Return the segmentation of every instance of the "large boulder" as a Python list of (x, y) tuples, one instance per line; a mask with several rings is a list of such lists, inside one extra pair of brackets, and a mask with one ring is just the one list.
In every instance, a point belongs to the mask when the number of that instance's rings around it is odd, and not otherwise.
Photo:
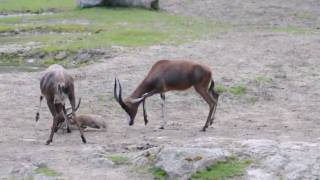
[(77, 5), (82, 8), (94, 7), (97, 6), (103, 5), (104, 1), (105, 0), (77, 0)]
[(169, 179), (182, 179), (182, 180), (190, 178), (191, 175), (197, 171), (205, 168), (219, 161), (224, 161), (231, 154), (223, 149), (217, 148), (208, 149), (206, 148), (183, 148), (169, 147), (161, 150), (157, 157), (155, 166), (160, 168), (167, 172)]
[(141, 7), (151, 9), (159, 9), (159, 0), (77, 0), (77, 2), (78, 6), (82, 8), (100, 6), (104, 5), (108, 6), (112, 6), (129, 7)]

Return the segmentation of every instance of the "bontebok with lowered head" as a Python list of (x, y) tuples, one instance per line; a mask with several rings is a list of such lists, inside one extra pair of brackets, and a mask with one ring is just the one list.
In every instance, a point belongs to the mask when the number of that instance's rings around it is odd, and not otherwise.
[(132, 94), (123, 100), (122, 95), (122, 87), (120, 82), (116, 77), (114, 84), (114, 96), (117, 101), (129, 116), (129, 125), (133, 125), (134, 121), (139, 105), (143, 102), (143, 112), (145, 125), (148, 121), (146, 111), (145, 102), (146, 98), (159, 93), (162, 100), (162, 117), (161, 130), (165, 127), (166, 123), (165, 110), (166, 110), (165, 103), (165, 93), (169, 91), (177, 90), (181, 91), (193, 87), (202, 97), (208, 104), (210, 108), (206, 123), (202, 129), (204, 132), (207, 127), (213, 123), (219, 95), (218, 93), (214, 91), (214, 83), (211, 71), (209, 67), (196, 63), (188, 61), (180, 61), (160, 60), (154, 64), (148, 74), (133, 92)]

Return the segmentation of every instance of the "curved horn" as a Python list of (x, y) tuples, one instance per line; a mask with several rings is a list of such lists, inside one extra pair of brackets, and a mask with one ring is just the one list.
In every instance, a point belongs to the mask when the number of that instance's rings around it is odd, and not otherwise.
[(119, 85), (119, 93), (118, 98), (120, 105), (126, 108), (126, 104), (123, 102), (122, 97), (122, 87), (119, 80), (117, 78), (117, 81)]
[(119, 100), (116, 90), (117, 92), (117, 80), (115, 77), (114, 86), (114, 98), (115, 98), (118, 103), (119, 101)]
[[(114, 92), (114, 96), (116, 100), (121, 106), (123, 108), (127, 111), (127, 105), (123, 102), (122, 95), (122, 87), (120, 81), (116, 78), (115, 77)], [(117, 93), (117, 88), (119, 85), (119, 93)]]
[[(79, 109), (81, 102), (81, 98), (79, 98), (77, 106), (75, 108), (75, 112)], [(67, 112), (73, 108), (71, 107), (70, 107), (66, 109), (66, 113)], [(73, 113), (69, 113), (68, 112), (67, 117), (71, 115)]]
[(81, 96), (78, 101), (78, 103), (75, 109), (76, 112), (78, 109), (79, 109), (81, 101)]

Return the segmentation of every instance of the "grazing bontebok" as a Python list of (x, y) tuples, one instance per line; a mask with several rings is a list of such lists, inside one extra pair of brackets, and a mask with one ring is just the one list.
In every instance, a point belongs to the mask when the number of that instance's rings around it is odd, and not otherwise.
[[(75, 117), (75, 111), (77, 110), (75, 107), (74, 81), (71, 75), (68, 74), (62, 66), (54, 64), (50, 66), (45, 72), (40, 81), (40, 88), (41, 92), (40, 99), (39, 109), (36, 115), (36, 121), (38, 121), (40, 115), (39, 113), (43, 96), (46, 98), (47, 104), (53, 117), (53, 124), (51, 129), (51, 133), (49, 138), (46, 142), (47, 145), (51, 143), (53, 138), (54, 132), (58, 131), (58, 126), (61, 122), (58, 117), (61, 115), (63, 116), (67, 127), (67, 132), (71, 132), (69, 125), (69, 121), (66, 115), (65, 101), (68, 98), (70, 102), (72, 110), (72, 116)], [(77, 126), (80, 130), (81, 138), (84, 144), (86, 140), (83, 134), (82, 128), (80, 128), (80, 124), (76, 121)]]
[(208, 104), (210, 109), (206, 122), (201, 131), (205, 131), (207, 127), (213, 123), (215, 113), (219, 96), (219, 94), (214, 91), (214, 82), (212, 78), (211, 70), (206, 66), (188, 61), (177, 61), (161, 60), (155, 63), (147, 75), (144, 79), (133, 92), (131, 95), (124, 100), (122, 98), (122, 87), (119, 80), (116, 77), (114, 87), (114, 96), (117, 101), (129, 116), (129, 124), (130, 126), (134, 124), (134, 120), (139, 106), (142, 101), (143, 105), (143, 112), (145, 125), (148, 123), (145, 105), (145, 99), (155, 94), (160, 94), (162, 101), (162, 118), (161, 129), (163, 129), (166, 124), (165, 109), (165, 92), (175, 90), (185, 90), (193, 86), (196, 90)]

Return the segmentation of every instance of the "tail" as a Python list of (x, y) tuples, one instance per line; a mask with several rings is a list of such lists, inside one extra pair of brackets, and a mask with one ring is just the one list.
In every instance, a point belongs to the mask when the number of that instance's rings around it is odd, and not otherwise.
[(208, 90), (210, 92), (214, 92), (214, 88), (215, 84), (213, 80), (212, 79)]
[(35, 120), (37, 123), (40, 117), (40, 115), (41, 103), (43, 99), (43, 95), (40, 95), (40, 97), (39, 101), (40, 99), (39, 104), (38, 111), (37, 111)]
[(211, 80), (211, 81), (208, 91), (216, 101), (218, 101), (219, 95), (214, 89), (215, 85), (214, 80)]
[(61, 95), (64, 93), (65, 93), (65, 88), (66, 90), (65, 83), (60, 83), (57, 85), (58, 91)]

